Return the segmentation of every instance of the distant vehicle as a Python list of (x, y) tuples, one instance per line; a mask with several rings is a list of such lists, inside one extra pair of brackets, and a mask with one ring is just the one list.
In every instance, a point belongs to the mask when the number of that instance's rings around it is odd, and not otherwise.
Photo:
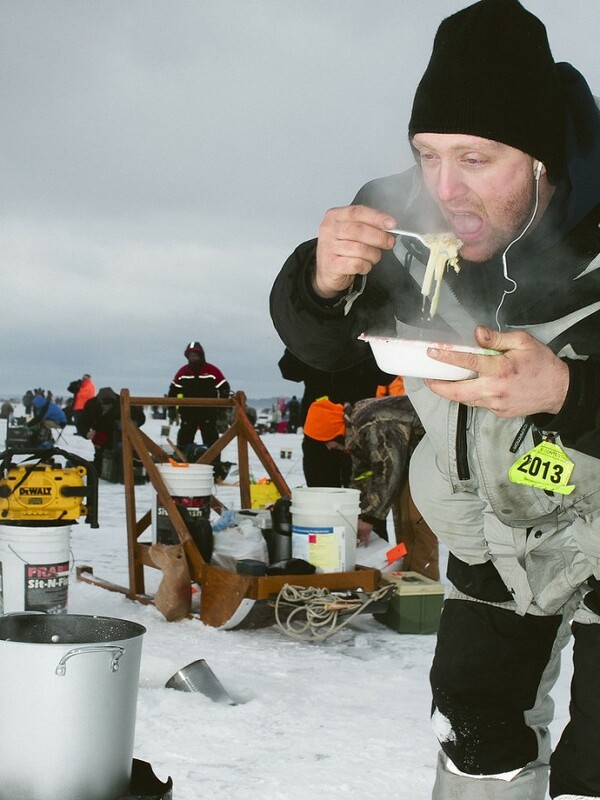
[(274, 427), (274, 420), (272, 410), (268, 408), (263, 408), (257, 415), (255, 426), (256, 429), (259, 434), (273, 431)]

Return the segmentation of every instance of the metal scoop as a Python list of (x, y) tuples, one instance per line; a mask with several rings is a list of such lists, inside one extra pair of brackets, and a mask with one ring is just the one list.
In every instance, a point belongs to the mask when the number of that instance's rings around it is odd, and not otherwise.
[(165, 684), (165, 688), (175, 689), (186, 692), (198, 692), (205, 695), (215, 702), (231, 705), (237, 705), (225, 689), (204, 659), (199, 659), (178, 670)]

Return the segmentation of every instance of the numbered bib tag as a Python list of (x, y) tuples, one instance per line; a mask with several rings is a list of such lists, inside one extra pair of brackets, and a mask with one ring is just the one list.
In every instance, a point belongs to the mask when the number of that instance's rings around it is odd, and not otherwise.
[(508, 475), (512, 482), (562, 494), (570, 494), (576, 487), (568, 483), (574, 464), (559, 446), (551, 442), (543, 441), (520, 458), (510, 467)]

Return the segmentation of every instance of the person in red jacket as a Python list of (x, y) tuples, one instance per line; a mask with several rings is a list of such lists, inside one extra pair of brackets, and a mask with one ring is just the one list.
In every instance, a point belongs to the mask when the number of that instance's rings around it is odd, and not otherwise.
[(91, 378), (90, 374), (85, 373), (82, 377), (80, 386), (75, 395), (72, 411), (73, 411), (73, 418), (76, 424), (79, 417), (88, 400), (92, 399), (96, 394), (96, 388)]
[[(206, 361), (203, 346), (197, 341), (192, 341), (186, 346), (184, 354), (189, 362), (177, 371), (170, 385), (168, 397), (227, 398), (230, 394), (230, 385), (219, 368)], [(185, 455), (187, 447), (194, 443), (196, 431), (200, 429), (203, 444), (208, 448), (218, 439), (217, 419), (218, 409), (209, 407), (189, 407), (183, 406), (179, 408), (180, 426), (177, 436), (177, 446)], [(174, 406), (169, 408), (169, 419), (173, 423), (176, 414)]]

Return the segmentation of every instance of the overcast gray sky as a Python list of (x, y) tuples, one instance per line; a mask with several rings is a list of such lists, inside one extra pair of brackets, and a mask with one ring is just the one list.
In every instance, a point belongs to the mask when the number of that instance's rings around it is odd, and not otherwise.
[[(405, 134), (414, 88), (428, 61), (435, 30), (443, 17), (470, 3), (453, 0), (0, 0), (1, 180), (0, 395), (42, 386), (62, 395), (71, 379), (90, 371), (97, 386), (128, 387), (135, 394), (162, 395), (183, 359), (185, 342), (197, 338), (204, 344), (208, 360), (220, 366), (234, 388), (254, 398), (301, 393), (301, 386), (282, 380), (276, 365), (283, 349), (268, 316), (268, 291), (281, 264), (298, 243), (314, 236), (325, 209), (349, 202), (364, 181), (407, 168), (411, 160)], [(600, 62), (597, 56), (600, 4), (597, 0), (524, 0), (524, 5), (545, 22), (555, 57), (572, 63), (585, 74), (594, 92), (600, 95)]]

